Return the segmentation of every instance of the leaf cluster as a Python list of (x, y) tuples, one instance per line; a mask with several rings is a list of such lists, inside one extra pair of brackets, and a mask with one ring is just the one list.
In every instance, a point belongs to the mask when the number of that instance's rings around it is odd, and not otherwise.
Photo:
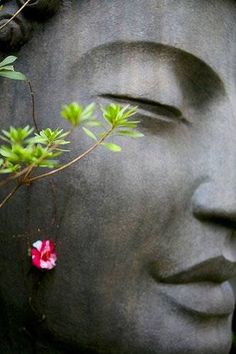
[(68, 132), (63, 132), (63, 129), (60, 129), (58, 128), (54, 130), (49, 129), (51, 128), (47, 128), (37, 133), (35, 133), (35, 136), (29, 140), (28, 141), (34, 144), (40, 144), (45, 145), (49, 147), (53, 146), (65, 145), (71, 143), (68, 141), (64, 140), (64, 138), (70, 133)]
[[(102, 113), (102, 116), (111, 133), (110, 136), (116, 135), (137, 138), (144, 136), (135, 129), (140, 121), (129, 120), (137, 111), (137, 107), (130, 107), (130, 105), (123, 106), (115, 103), (111, 103), (105, 106), (100, 105), (100, 109)], [(63, 106), (61, 112), (61, 116), (69, 122), (73, 127), (77, 127), (81, 125), (84, 132), (87, 136), (97, 142), (99, 142), (99, 138), (103, 138), (106, 134), (107, 129), (98, 119), (94, 117), (95, 104), (92, 103), (85, 107), (74, 102)], [(111, 151), (116, 152), (122, 151), (119, 145), (109, 142), (105, 142), (101, 141), (101, 145), (102, 145)], [(88, 126), (93, 127), (102, 127), (106, 130), (99, 133), (98, 137), (96, 133), (87, 128)]]
[(6, 143), (0, 146), (0, 173), (12, 173), (19, 172), (23, 169), (28, 166), (42, 167), (53, 168), (57, 166), (58, 162), (55, 158), (65, 151), (59, 148), (60, 145), (64, 145), (70, 142), (63, 139), (68, 133), (58, 129), (52, 130), (48, 128), (39, 132), (39, 134), (35, 133), (33, 137), (33, 128), (27, 126), (23, 128), (16, 128), (12, 127), (8, 130), (2, 130), (2, 134), (0, 138)]
[[(53, 130), (49, 128), (42, 130), (38, 133), (33, 133), (33, 128), (27, 126), (18, 128), (10, 127), (9, 130), (2, 130), (0, 137), (4, 144), (0, 146), (0, 173), (15, 173), (21, 171), (28, 166), (54, 168), (58, 166), (58, 162), (57, 157), (66, 151), (60, 147), (70, 143), (64, 138), (70, 133), (58, 128)], [(100, 106), (104, 122), (108, 127), (107, 129), (99, 120), (94, 117), (95, 104), (92, 103), (85, 107), (74, 102), (62, 107), (61, 116), (69, 122), (73, 128), (81, 125), (85, 134), (90, 138), (96, 141), (97, 146), (100, 144), (111, 151), (116, 152), (122, 151), (119, 145), (104, 140), (115, 135), (137, 138), (143, 135), (135, 129), (139, 121), (129, 120), (136, 112), (136, 108), (128, 105), (124, 107), (118, 104), (111, 103), (106, 106)], [(103, 127), (103, 131), (99, 133), (95, 133), (82, 125), (90, 125), (94, 127)]]
[[(139, 121), (131, 120), (129, 119), (137, 113), (137, 107), (132, 107), (129, 105), (123, 106), (119, 104), (111, 103), (105, 106), (100, 106), (102, 113), (103, 118), (110, 127), (113, 133), (109, 136), (124, 136), (134, 138), (138, 138), (143, 136), (143, 134), (136, 130)], [(102, 145), (113, 152), (117, 152), (121, 151), (121, 147), (119, 145), (109, 142), (102, 142)]]
[(95, 110), (95, 104), (93, 103), (90, 104), (85, 107), (75, 102), (63, 106), (61, 112), (61, 116), (70, 123), (73, 127), (77, 127), (83, 123), (86, 123), (97, 124), (97, 120), (95, 119), (93, 115)]

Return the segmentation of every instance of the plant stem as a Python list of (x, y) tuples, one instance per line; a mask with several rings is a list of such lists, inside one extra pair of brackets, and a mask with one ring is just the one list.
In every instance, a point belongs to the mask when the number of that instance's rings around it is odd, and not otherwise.
[(24, 9), (31, 0), (27, 0), (14, 15), (6, 22), (1, 26), (0, 25), (0, 30), (1, 30), (7, 26), (20, 12)]
[(0, 208), (2, 208), (5, 204), (16, 192), (20, 187), (22, 184), (23, 183), (18, 183), (11, 191), (4, 199), (0, 204)]
[(38, 134), (39, 134), (39, 130), (36, 119), (35, 108), (35, 101), (34, 94), (31, 82), (29, 81), (31, 80), (27, 80), (28, 85), (30, 90), (31, 99), (32, 103), (32, 117), (33, 123)]
[(4, 186), (9, 182), (20, 177), (28, 171), (28, 167), (25, 168), (21, 171), (13, 175), (11, 175), (3, 180), (3, 181), (0, 182), (0, 188)]
[(104, 134), (100, 140), (99, 140), (87, 150), (83, 153), (67, 163), (56, 169), (52, 171), (47, 172), (43, 174), (35, 176), (25, 180), (24, 183), (30, 183), (41, 179), (47, 177), (51, 176), (68, 168), (86, 156), (91, 152), (105, 140), (110, 134), (113, 130), (114, 128), (112, 127)]

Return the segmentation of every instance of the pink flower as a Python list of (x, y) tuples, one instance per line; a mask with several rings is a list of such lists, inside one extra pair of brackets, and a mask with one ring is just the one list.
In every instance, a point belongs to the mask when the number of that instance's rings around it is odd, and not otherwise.
[(32, 250), (31, 251), (32, 264), (39, 269), (44, 269), (49, 270), (55, 267), (57, 258), (55, 251), (55, 243), (49, 240), (39, 240), (35, 242), (34, 241)]

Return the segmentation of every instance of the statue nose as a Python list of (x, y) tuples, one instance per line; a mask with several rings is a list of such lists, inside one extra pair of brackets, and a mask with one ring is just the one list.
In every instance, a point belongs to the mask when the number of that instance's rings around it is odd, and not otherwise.
[(207, 221), (221, 224), (232, 228), (236, 228), (236, 178), (232, 178), (226, 176), (225, 180), (218, 183), (211, 181), (205, 182), (198, 186), (193, 195), (192, 200), (192, 208), (194, 216), (199, 219)]

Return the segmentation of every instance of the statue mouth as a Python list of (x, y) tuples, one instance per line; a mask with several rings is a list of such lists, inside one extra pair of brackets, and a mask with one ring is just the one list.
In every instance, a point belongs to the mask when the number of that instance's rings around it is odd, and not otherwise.
[(233, 290), (229, 282), (226, 282), (219, 284), (211, 282), (197, 282), (199, 283), (177, 284), (160, 284), (161, 292), (167, 299), (171, 303), (192, 316), (200, 317), (204, 317), (208, 319), (212, 317), (223, 317), (228, 316), (232, 314), (234, 310), (235, 300)]
[(175, 271), (164, 271), (159, 268), (156, 263), (152, 263), (151, 273), (153, 277), (157, 282), (162, 294), (166, 296), (170, 302), (193, 314), (207, 317), (216, 316), (228, 316), (232, 314), (234, 310), (235, 302), (234, 294), (231, 286), (228, 280), (236, 276), (236, 263), (229, 260), (222, 256), (217, 256), (196, 264), (184, 269)]
[(207, 282), (222, 283), (236, 276), (236, 262), (232, 261), (228, 259), (222, 255), (213, 257), (183, 269), (174, 269), (174, 271), (168, 271), (158, 269), (158, 265), (153, 263), (151, 270), (152, 274), (159, 282), (173, 284), (182, 284), (189, 283), (206, 281)]

